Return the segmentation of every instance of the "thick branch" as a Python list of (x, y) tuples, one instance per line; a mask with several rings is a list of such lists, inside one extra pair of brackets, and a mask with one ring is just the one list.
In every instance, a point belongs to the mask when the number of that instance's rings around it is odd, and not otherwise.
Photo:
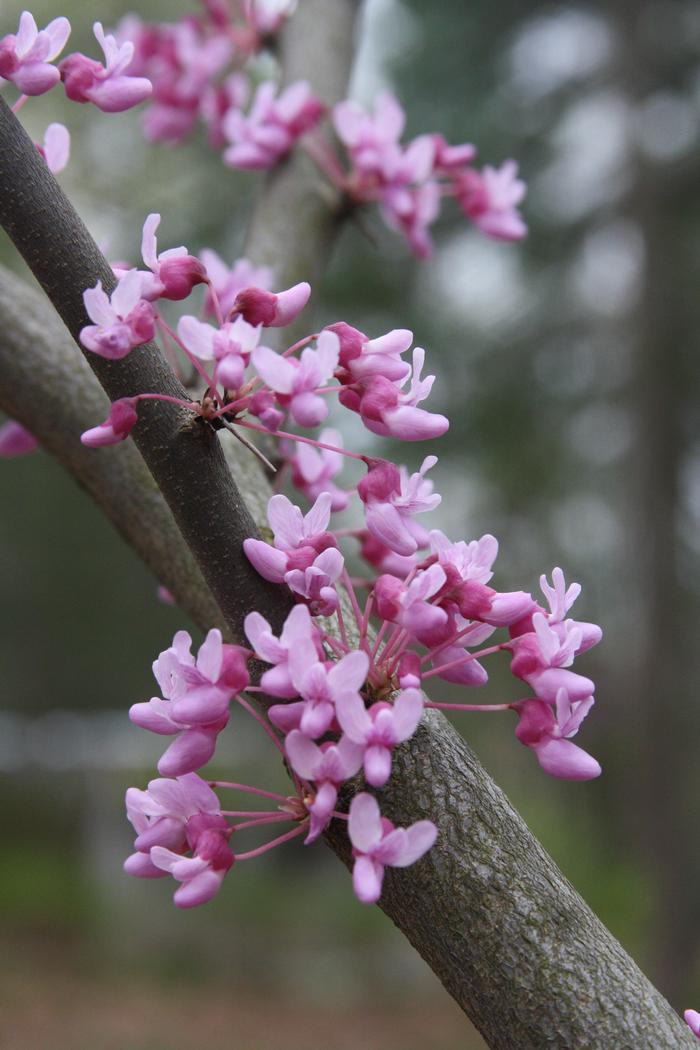
[(77, 353), (67, 330), (45, 298), (5, 268), (0, 266), (0, 408), (30, 430), (47, 450), (76, 478), (154, 574), (172, 592), (181, 607), (200, 625), (207, 628), (221, 622), (221, 613), (158, 488), (131, 441), (98, 451), (82, 446), (79, 434), (107, 416), (109, 401), (86, 362)]
[[(405, 871), (388, 872), (381, 906), (414, 944), (493, 1047), (508, 1050), (546, 1047), (663, 1050), (696, 1045), (688, 1030), (578, 896), (446, 720), (431, 711), (412, 740), (396, 753), (395, 772), (384, 796), (386, 811), (402, 824), (429, 816), (441, 829), (437, 845), (423, 861)], [(222, 478), (223, 464), (212, 436), (183, 433), (178, 415), (161, 422), (161, 407), (139, 429), (140, 447), (229, 622), (253, 606), (260, 608), (261, 580), (237, 602), (231, 600), (232, 569), (240, 560), (240, 538), (252, 528), (231, 485)], [(78, 292), (108, 272), (62, 196), (57, 196), (23, 155), (4, 113), (0, 146), (0, 214), (74, 333), (85, 323)], [(147, 389), (172, 389), (174, 384), (152, 352), (140, 351), (122, 364), (98, 369), (112, 397)], [(319, 212), (318, 230), (310, 227), (308, 217), (291, 209), (285, 216), (284, 251), (303, 243), (327, 244), (333, 214)], [(248, 245), (275, 244), (275, 212), (262, 198)], [(269, 183), (269, 194), (280, 193), (285, 179), (307, 178), (295, 161)], [(284, 606), (271, 591), (262, 611), (278, 620)], [(211, 528), (211, 513), (226, 517), (226, 531), (215, 526), (207, 544), (196, 534)], [(323, 0), (323, 18), (348, 6), (348, 0)], [(332, 844), (347, 863), (348, 842), (338, 829)], [(140, 363), (156, 368), (145, 388)], [(320, 0), (305, 0), (299, 12), (317, 7)]]
[[(137, 446), (156, 481), (231, 630), (240, 639), (243, 616), (255, 605), (271, 622), (279, 624), (289, 604), (281, 589), (260, 579), (243, 555), (242, 540), (257, 530), (228, 469), (214, 431), (185, 410), (159, 402), (142, 402), (139, 408), (140, 421), (132, 434)], [(106, 260), (25, 132), (4, 102), (0, 99), (0, 220), (51, 300), (75, 341), (88, 320), (82, 301), (82, 291), (101, 280), (107, 292), (115, 286), (115, 278)], [(111, 400), (144, 392), (156, 392), (186, 400), (187, 394), (157, 349), (150, 344), (113, 363), (88, 352), (85, 357)]]

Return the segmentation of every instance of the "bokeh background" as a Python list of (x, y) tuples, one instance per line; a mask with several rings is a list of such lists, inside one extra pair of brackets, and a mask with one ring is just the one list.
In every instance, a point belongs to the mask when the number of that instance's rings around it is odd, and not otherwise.
[[(434, 474), (445, 501), (431, 520), (454, 538), (496, 534), (501, 544), (496, 586), (536, 590), (539, 574), (559, 564), (585, 587), (576, 614), (604, 624), (605, 641), (582, 668), (599, 682), (596, 707), (579, 740), (603, 762), (604, 776), (583, 786), (549, 780), (513, 737), (513, 721), (464, 717), (458, 723), (493, 775), (587, 901), (677, 1007), (700, 1004), (699, 781), (700, 426), (697, 351), (700, 238), (700, 8), (695, 0), (619, 0), (612, 4), (367, 0), (353, 95), (365, 103), (390, 86), (406, 104), (409, 135), (431, 130), (478, 144), (482, 162), (517, 157), (530, 188), (524, 209), (531, 235), (518, 246), (489, 243), (446, 206), (431, 261), (418, 262), (370, 215), (378, 247), (351, 223), (314, 298), (320, 322), (343, 318), (374, 336), (395, 326), (412, 327), (438, 377), (431, 405), (452, 419)], [(43, 453), (1, 465), (0, 751), (0, 1046), (5, 1050), (189, 1050), (193, 1048), (483, 1047), (429, 971), (379, 911), (354, 902), (347, 875), (323, 849), (288, 848), (234, 872), (217, 900), (193, 915), (172, 909), (170, 883), (129, 881), (120, 871), (132, 837), (123, 815), (123, 790), (151, 778), (160, 743), (128, 724), (127, 706), (151, 693), (150, 663), (184, 618), (155, 600), (155, 583), (69, 478)], [(143, 142), (137, 113), (108, 117), (65, 102), (58, 91), (30, 104), (22, 118), (37, 139), (50, 119), (70, 127), (75, 151), (61, 182), (110, 256), (137, 258), (143, 217), (162, 212), (161, 245), (210, 246), (228, 260), (239, 256), (256, 178), (227, 171), (199, 136), (175, 151)], [(227, 737), (215, 769), (254, 783), (285, 782), (263, 744), (245, 726)], [(112, 26), (129, 8), (106, 0), (98, 8), (41, 1), (32, 7), (40, 25), (62, 12), (74, 22), (73, 45), (90, 53), (92, 17)], [(506, 673), (491, 680), (483, 699), (514, 699), (519, 689)], [(189, 6), (157, 0), (139, 10), (143, 18), (174, 18)], [(14, 31), (23, 4), (3, 0), (0, 35)], [(0, 260), (23, 272), (6, 238), (0, 239)], [(416, 469), (424, 449), (393, 450)]]

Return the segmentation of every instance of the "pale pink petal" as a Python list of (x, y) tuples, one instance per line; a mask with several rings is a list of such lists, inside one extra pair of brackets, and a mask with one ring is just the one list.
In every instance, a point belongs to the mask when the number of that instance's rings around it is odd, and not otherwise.
[(353, 870), (353, 889), (358, 900), (363, 903), (372, 904), (377, 902), (381, 895), (381, 890), (384, 871), (383, 866), (368, 856), (360, 856), (355, 859)]
[(372, 795), (363, 792), (355, 796), (350, 804), (348, 826), (348, 832), (352, 845), (361, 852), (366, 853), (372, 851), (380, 842), (382, 838), (382, 832), (381, 815), (377, 801)]

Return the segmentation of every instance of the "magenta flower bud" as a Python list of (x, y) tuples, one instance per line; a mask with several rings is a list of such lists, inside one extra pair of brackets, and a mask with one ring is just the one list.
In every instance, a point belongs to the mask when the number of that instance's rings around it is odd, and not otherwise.
[(306, 305), (312, 290), (307, 282), (302, 282), (284, 291), (276, 294), (257, 287), (251, 287), (244, 289), (237, 294), (231, 312), (232, 316), (240, 314), (250, 325), (268, 327), (283, 327), (291, 323)]
[(31, 453), (39, 447), (37, 440), (25, 427), (13, 420), (7, 420), (0, 428), (0, 458), (16, 458)]
[(186, 299), (195, 285), (207, 282), (206, 270), (200, 260), (193, 256), (188, 255), (164, 260), (159, 265), (158, 275), (164, 286), (165, 290), (162, 294), (163, 298), (175, 301)]
[(137, 398), (122, 398), (112, 404), (109, 415), (106, 421), (96, 427), (84, 432), (81, 436), (81, 442), (86, 446), (96, 448), (116, 444), (126, 439), (138, 421), (138, 417), (136, 409)]

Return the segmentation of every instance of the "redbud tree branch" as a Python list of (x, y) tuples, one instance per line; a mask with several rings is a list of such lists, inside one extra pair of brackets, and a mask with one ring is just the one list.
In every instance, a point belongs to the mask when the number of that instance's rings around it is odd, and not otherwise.
[[(415, 736), (395, 753), (392, 780), (380, 794), (383, 811), (402, 824), (429, 817), (439, 826), (439, 840), (425, 858), (406, 870), (387, 870), (381, 906), (426, 960), (492, 1046), (501, 1050), (539, 1050), (543, 1047), (666, 1050), (697, 1045), (689, 1031), (566, 880), (457, 733), (442, 716), (430, 710)], [(242, 618), (253, 607), (278, 624), (288, 609), (288, 597), (250, 572), (241, 550), (241, 540), (255, 528), (214, 436), (202, 423), (191, 424), (180, 411), (149, 405), (135, 433), (136, 443), (179, 528), (167, 526), (168, 553), (187, 566), (190, 551), (233, 636), (240, 637)], [(31, 144), (5, 106), (0, 103), (0, 218), (74, 337), (86, 322), (81, 292), (101, 278), (108, 291), (114, 284), (109, 268)], [(318, 267), (337, 227), (337, 202), (320, 196), (303, 160), (295, 160), (271, 178), (255, 212), (247, 247), (256, 262), (271, 262), (286, 275), (309, 276), (296, 269), (302, 246)], [(283, 54), (291, 67), (296, 62), (315, 80), (323, 68), (323, 24), (336, 42), (328, 75), (347, 68), (354, 3), (349, 0), (305, 0), (296, 19), (296, 40), (287, 33)], [(91, 356), (90, 364), (111, 399), (150, 390), (184, 397), (184, 393), (153, 346), (112, 364)], [(152, 554), (167, 517), (148, 477), (129, 452), (118, 466), (136, 504), (151, 499), (157, 518), (143, 521), (144, 540), (126, 522), (132, 513), (113, 501), (106, 511), (165, 582), (173, 585)], [(10, 313), (7, 296), (0, 295), (0, 321), (12, 328), (0, 347), (0, 379), (15, 391), (1, 400), (39, 436), (40, 412), (23, 404), (24, 383), (7, 368), (3, 360), (30, 338), (50, 349), (52, 336), (35, 332), (22, 311)], [(31, 385), (42, 406), (54, 396), (53, 428), (73, 433), (95, 423), (96, 388), (83, 368), (81, 383), (92, 401), (81, 421), (79, 404), (61, 408), (60, 392), (74, 377), (67, 355), (55, 368), (52, 386), (37, 367)], [(107, 488), (109, 448), (85, 458), (54, 448), (45, 433), (42, 439), (95, 494)], [(187, 569), (177, 583), (177, 596), (203, 627), (211, 623), (211, 606), (188, 598), (201, 585), (194, 570)], [(331, 845), (347, 864), (350, 850), (342, 829), (333, 829)], [(304, 34), (302, 15), (314, 24)], [(335, 98), (332, 82), (323, 97)]]

